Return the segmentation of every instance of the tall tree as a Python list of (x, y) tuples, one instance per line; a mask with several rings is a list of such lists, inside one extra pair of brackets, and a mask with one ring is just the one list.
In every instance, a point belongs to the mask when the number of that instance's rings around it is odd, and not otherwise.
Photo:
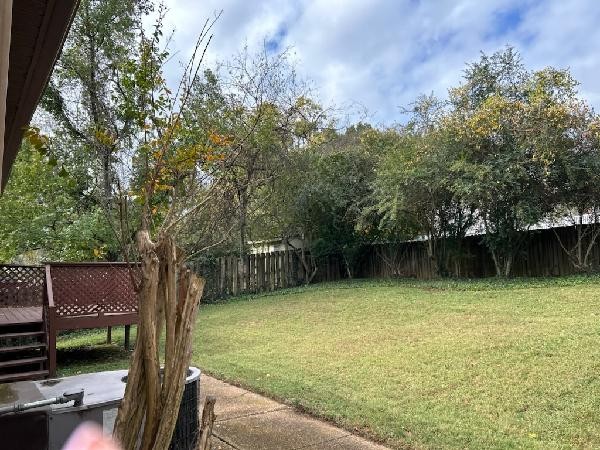
[(259, 191), (284, 171), (289, 152), (310, 129), (313, 123), (317, 123), (319, 111), (309, 99), (310, 91), (305, 83), (298, 78), (286, 52), (273, 55), (265, 49), (253, 55), (246, 49), (224, 65), (224, 73), (205, 72), (204, 80), (195, 84), (195, 98), (189, 112), (191, 123), (195, 117), (208, 119), (211, 125), (207, 129), (205, 139), (223, 150), (227, 157), (222, 173), (233, 195), (237, 216), (238, 238), (238, 251), (240, 255), (245, 255), (250, 217), (254, 203)]
[(340, 133), (329, 127), (313, 136), (309, 146), (292, 151), (285, 173), (278, 177), (266, 193), (266, 205), (263, 209), (267, 211), (264, 222), (273, 223), (284, 240), (294, 236), (301, 236), (310, 250), (310, 261), (306, 260), (302, 250), (298, 252), (308, 274), (316, 274), (321, 258), (332, 255), (342, 257), (347, 277), (353, 277), (360, 252), (369, 241), (371, 234), (359, 225), (362, 209), (370, 191), (375, 165), (375, 155), (368, 152), (363, 144), (363, 136), (372, 128), (363, 124), (357, 124)]
[(550, 210), (547, 220), (558, 225), (568, 225), (574, 227), (575, 240), (565, 239), (555, 230), (556, 238), (577, 271), (588, 272), (593, 269), (592, 258), (592, 251), (600, 235), (600, 118), (585, 101), (578, 98), (576, 89), (577, 83), (568, 71), (548, 68), (533, 74), (530, 90), (530, 97), (535, 114), (530, 116), (528, 122), (531, 143), (537, 157), (545, 163), (544, 177), (547, 190), (546, 197)]
[(401, 129), (387, 131), (390, 137), (377, 168), (377, 176), (374, 182), (373, 199), (371, 209), (378, 214), (379, 228), (413, 238), (416, 234), (422, 237), (436, 275), (447, 275), (452, 271), (459, 276), (462, 242), (469, 228), (473, 225), (474, 207), (455, 194), (452, 189), (453, 175), (450, 170), (452, 154), (452, 142), (448, 132), (441, 125), (446, 112), (444, 103), (431, 96), (421, 96), (413, 105), (409, 122)]
[(0, 200), (0, 233), (3, 237), (0, 247), (0, 260), (7, 262), (39, 263), (44, 260), (59, 260), (82, 261), (116, 256), (119, 249), (106, 220), (102, 209), (94, 205), (93, 200), (77, 181), (76, 172), (70, 166), (58, 168), (26, 142), (22, 146), (14, 166), (8, 185)]
[(115, 178), (115, 162), (114, 155), (118, 145), (127, 145), (129, 139), (138, 131), (131, 110), (116, 107), (124, 102), (125, 89), (120, 73), (138, 49), (136, 45), (138, 31), (142, 26), (142, 17), (153, 9), (152, 1), (143, 0), (82, 0), (61, 55), (41, 103), (43, 109), (50, 113), (61, 131), (57, 137), (64, 133), (65, 144), (73, 150), (84, 152), (92, 157), (95, 162), (91, 172), (98, 175), (98, 193), (103, 203), (108, 204), (112, 200)]
[(478, 217), (483, 226), (483, 240), (489, 249), (499, 276), (510, 275), (515, 256), (522, 247), (528, 229), (542, 219), (548, 210), (544, 201), (544, 187), (543, 183), (544, 163), (536, 158), (527, 122), (536, 112), (530, 93), (531, 74), (525, 69), (518, 55), (511, 47), (490, 56), (482, 55), (479, 61), (468, 66), (463, 84), (451, 91), (450, 96), (453, 108), (452, 115), (446, 122), (454, 136), (457, 152), (451, 167), (454, 174), (453, 190), (463, 199), (477, 208)]

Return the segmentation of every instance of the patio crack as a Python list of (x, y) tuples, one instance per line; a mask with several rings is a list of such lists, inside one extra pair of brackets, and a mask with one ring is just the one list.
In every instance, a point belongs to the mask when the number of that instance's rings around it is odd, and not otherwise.
[(238, 447), (231, 442), (227, 440), (214, 432), (213, 431), (212, 435), (225, 444), (231, 447), (236, 450), (241, 450), (240, 447)]
[(226, 422), (232, 420), (243, 418), (255, 416), (266, 414), (279, 411), (285, 410), (291, 408), (288, 406), (282, 406), (280, 407), (268, 410), (245, 414), (233, 417), (230, 417), (222, 419), (218, 419), (214, 422), (217, 423), (221, 423)]

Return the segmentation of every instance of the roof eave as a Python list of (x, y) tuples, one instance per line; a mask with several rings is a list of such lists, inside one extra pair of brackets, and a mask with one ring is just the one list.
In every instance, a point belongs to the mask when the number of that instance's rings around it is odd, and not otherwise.
[[(25, 128), (29, 123), (46, 86), (60, 52), (73, 19), (79, 0), (47, 0), (43, 2), (32, 0), (20, 0), (12, 2), (11, 32), (9, 37), (10, 53), (7, 69), (0, 66), (0, 70), (8, 70), (8, 81), (4, 99), (0, 90), (0, 100), (6, 107), (4, 138), (0, 142), (0, 157), (2, 164), (0, 175), (0, 187), (4, 191), (13, 162), (18, 152)], [(35, 8), (40, 8), (40, 4), (43, 9), (40, 15), (34, 16), (29, 12)]]

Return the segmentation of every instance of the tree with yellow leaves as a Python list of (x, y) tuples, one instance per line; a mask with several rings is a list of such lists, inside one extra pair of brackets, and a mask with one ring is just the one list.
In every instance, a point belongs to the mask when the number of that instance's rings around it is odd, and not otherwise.
[(556, 190), (565, 190), (559, 185), (550, 186), (551, 180), (557, 176), (557, 161), (580, 146), (575, 142), (587, 133), (586, 117), (576, 96), (575, 83), (568, 71), (549, 68), (531, 73), (525, 69), (518, 54), (510, 47), (491, 56), (482, 55), (479, 61), (468, 66), (463, 84), (451, 91), (452, 113), (445, 119), (445, 125), (453, 136), (456, 153), (451, 166), (455, 180), (453, 188), (458, 195), (475, 205), (484, 231), (483, 240), (489, 249), (499, 276), (509, 276), (515, 258), (527, 236), (524, 232), (556, 210)]

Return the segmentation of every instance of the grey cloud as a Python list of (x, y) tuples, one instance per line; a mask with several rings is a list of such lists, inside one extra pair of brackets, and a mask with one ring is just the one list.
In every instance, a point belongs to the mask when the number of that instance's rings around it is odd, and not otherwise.
[[(341, 105), (351, 102), (363, 103), (372, 113), (375, 121), (389, 124), (402, 118), (398, 106), (405, 106), (420, 94), (433, 92), (444, 97), (448, 88), (459, 81), (466, 62), (474, 61), (481, 51), (492, 52), (509, 43), (520, 50), (529, 68), (540, 68), (544, 66), (569, 67), (581, 84), (581, 92), (595, 107), (600, 107), (600, 59), (596, 54), (600, 44), (600, 4), (597, 0), (548, 1), (490, 0), (347, 0), (169, 0), (168, 25), (177, 29), (172, 47), (179, 52), (180, 59), (187, 58), (199, 27), (205, 18), (223, 8), (223, 14), (216, 26), (207, 61), (209, 65), (228, 58), (246, 44), (251, 48), (257, 48), (278, 35), (282, 47), (291, 46), (299, 62), (299, 71), (314, 82), (323, 102)], [(499, 16), (519, 7), (520, 21), (505, 29), (498, 29)], [(168, 71), (169, 78), (176, 78), (176, 68), (174, 64)]]

